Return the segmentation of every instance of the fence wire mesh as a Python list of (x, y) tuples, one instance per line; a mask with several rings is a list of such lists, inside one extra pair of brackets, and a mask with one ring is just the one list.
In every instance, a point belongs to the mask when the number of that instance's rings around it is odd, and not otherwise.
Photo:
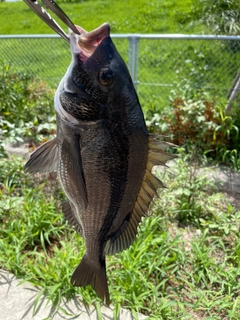
[[(113, 39), (120, 53), (128, 65), (141, 100), (144, 107), (151, 108), (154, 104), (165, 106), (169, 101), (169, 97), (173, 91), (193, 89), (204, 90), (213, 94), (226, 97), (229, 88), (240, 67), (240, 37), (206, 37), (188, 35), (179, 37), (174, 37), (170, 35), (161, 35), (161, 39), (154, 35), (146, 37), (146, 35), (112, 35)], [(52, 87), (56, 87), (66, 71), (71, 59), (70, 49), (67, 43), (57, 36), (0, 36), (0, 60), (9, 62), (13, 71), (30, 71), (39, 78), (49, 83)]]

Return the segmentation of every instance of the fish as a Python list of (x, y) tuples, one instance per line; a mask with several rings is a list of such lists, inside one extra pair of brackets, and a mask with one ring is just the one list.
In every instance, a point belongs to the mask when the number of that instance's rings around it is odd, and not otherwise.
[(33, 152), (25, 166), (25, 171), (32, 174), (37, 173), (57, 172), (63, 190), (68, 200), (61, 204), (62, 211), (66, 219), (84, 239), (86, 246), (85, 253), (80, 263), (72, 274), (71, 283), (75, 286), (91, 286), (99, 297), (109, 306), (110, 299), (106, 269), (106, 255), (113, 255), (130, 247), (135, 240), (138, 232), (138, 227), (142, 220), (147, 214), (154, 197), (158, 195), (157, 190), (165, 186), (152, 172), (153, 165), (166, 165), (167, 161), (175, 157), (167, 151), (170, 145), (159, 136), (148, 133), (140, 102), (126, 64), (119, 53), (110, 36), (110, 25), (106, 22), (99, 27), (89, 32), (78, 26), (79, 35), (69, 29), (69, 35), (72, 60), (56, 91), (54, 100), (57, 122), (57, 131), (56, 136), (39, 147)]

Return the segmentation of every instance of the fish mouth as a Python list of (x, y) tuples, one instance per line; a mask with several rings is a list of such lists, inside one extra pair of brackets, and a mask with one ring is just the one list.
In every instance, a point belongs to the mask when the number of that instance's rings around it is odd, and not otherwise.
[(90, 32), (88, 32), (79, 26), (76, 26), (80, 33), (80, 35), (75, 34), (72, 30), (69, 30), (70, 42), (72, 53), (72, 54), (76, 54), (76, 52), (79, 56), (80, 61), (84, 62), (85, 61), (94, 53), (96, 49), (101, 43), (104, 39), (110, 36), (110, 26), (108, 23), (104, 23), (99, 27), (95, 29)]

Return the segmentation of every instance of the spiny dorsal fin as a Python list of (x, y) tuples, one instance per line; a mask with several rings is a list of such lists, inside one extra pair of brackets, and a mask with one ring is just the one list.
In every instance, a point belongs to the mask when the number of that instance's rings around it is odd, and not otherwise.
[(148, 161), (146, 167), (145, 173), (139, 193), (136, 202), (135, 206), (135, 210), (139, 207), (141, 208), (143, 215), (147, 214), (150, 205), (153, 201), (154, 196), (158, 196), (157, 192), (158, 188), (165, 188), (164, 184), (151, 172), (153, 165), (165, 165), (168, 160), (175, 158), (175, 156), (165, 151), (169, 147), (175, 146), (173, 144), (163, 141), (159, 141), (159, 136), (153, 135), (149, 135), (149, 142)]
[(164, 184), (156, 177), (152, 174), (151, 170), (154, 165), (165, 165), (166, 161), (175, 158), (175, 156), (164, 151), (169, 147), (174, 146), (174, 145), (167, 142), (157, 140), (158, 136), (152, 135), (149, 138), (149, 146), (148, 161), (145, 172), (141, 187), (138, 194), (133, 211), (132, 212), (129, 221), (123, 224), (116, 234), (105, 242), (104, 255), (112, 255), (116, 253), (120, 252), (128, 248), (134, 241), (136, 237), (138, 225), (140, 224), (142, 217), (146, 216), (149, 209), (150, 205), (153, 201), (154, 196), (158, 196), (157, 191), (158, 188), (165, 188)]
[(165, 186), (162, 182), (161, 180), (160, 180), (149, 171), (147, 170), (146, 169), (144, 179), (146, 180), (153, 190), (154, 189), (156, 192), (158, 188), (165, 188)]
[(160, 136), (154, 135), (150, 135), (149, 138), (149, 149), (147, 166), (147, 170), (151, 172), (153, 166), (157, 165), (161, 165), (165, 166), (167, 161), (170, 160), (174, 159), (176, 156), (165, 151), (166, 149), (170, 147), (174, 147), (175, 145), (171, 143), (163, 141), (159, 141)]
[(149, 137), (149, 149), (155, 149), (165, 151), (167, 148), (172, 147), (176, 147), (176, 145), (169, 142), (159, 140), (162, 136), (157, 135), (153, 134), (150, 134)]
[(175, 156), (169, 153), (165, 152), (161, 150), (151, 150), (151, 149), (149, 150), (148, 159), (147, 168), (150, 172), (152, 168), (152, 167), (156, 165), (160, 165), (165, 166), (165, 165), (167, 161), (175, 158)]

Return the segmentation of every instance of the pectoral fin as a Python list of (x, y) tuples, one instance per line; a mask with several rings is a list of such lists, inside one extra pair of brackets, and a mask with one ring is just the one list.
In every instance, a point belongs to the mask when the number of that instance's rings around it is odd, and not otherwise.
[(30, 156), (30, 158), (24, 167), (25, 172), (32, 173), (44, 173), (53, 172), (57, 171), (58, 163), (58, 153), (57, 138), (55, 138), (48, 141), (36, 149)]

